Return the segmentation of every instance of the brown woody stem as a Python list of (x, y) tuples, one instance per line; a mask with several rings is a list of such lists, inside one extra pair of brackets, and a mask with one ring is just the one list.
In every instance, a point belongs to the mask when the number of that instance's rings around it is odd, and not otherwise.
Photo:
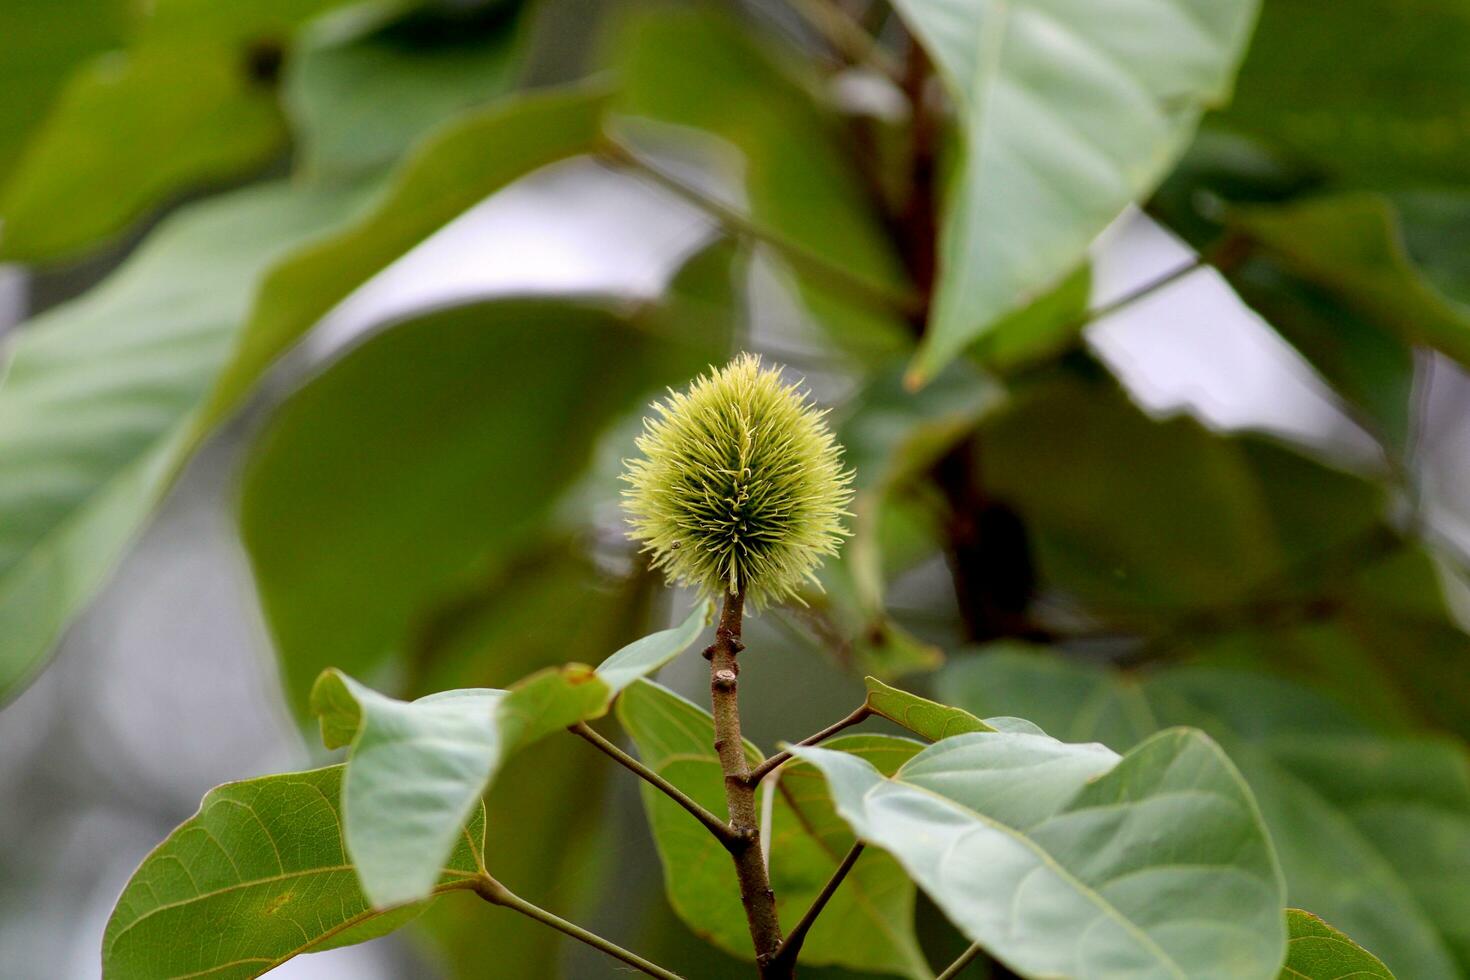
[(742, 735), (738, 699), (738, 653), (744, 648), (740, 640), (744, 597), (741, 591), (726, 595), (714, 643), (705, 652), (711, 668), (711, 698), (715, 737), (714, 747), (723, 771), (730, 825), (738, 840), (729, 849), (735, 863), (741, 896), (762, 979), (781, 980), (795, 976), (793, 966), (773, 961), (782, 939), (774, 895), (760, 846), (754, 787), (748, 782), (749, 768)]

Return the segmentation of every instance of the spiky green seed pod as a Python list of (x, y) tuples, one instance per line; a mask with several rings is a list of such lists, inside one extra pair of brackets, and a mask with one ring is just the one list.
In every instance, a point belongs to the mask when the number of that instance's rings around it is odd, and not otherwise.
[(624, 502), (632, 527), (629, 537), (640, 541), (673, 582), (696, 586), (713, 597), (740, 590), (755, 607), (792, 598), (803, 581), (815, 581), (814, 572), (825, 556), (835, 555), (846, 530), (841, 523), (851, 496), (852, 474), (843, 469), (840, 448), (819, 411), (795, 385), (784, 384), (778, 369), (763, 367), (757, 355), (744, 354), (654, 406), (657, 416), (648, 418), (636, 445), (643, 456), (626, 462)]

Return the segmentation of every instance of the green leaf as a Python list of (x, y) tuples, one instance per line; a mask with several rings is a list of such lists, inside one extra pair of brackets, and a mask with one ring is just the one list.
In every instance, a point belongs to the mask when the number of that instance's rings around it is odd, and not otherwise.
[[(1470, 364), (1470, 318), (1435, 291), (1410, 261), (1403, 244), (1397, 214), (1387, 198), (1357, 192), (1310, 198), (1272, 207), (1237, 208), (1229, 223), (1265, 250), (1272, 263), (1293, 282), (1285, 284), (1262, 283), (1263, 273), (1250, 262), (1230, 277), (1245, 298), (1313, 362), (1340, 391), (1388, 422), (1398, 444), (1406, 439), (1413, 375), (1411, 345), (1436, 348), (1463, 364)], [(1280, 295), (1294, 286), (1297, 306), (1309, 306), (1318, 295), (1316, 318), (1283, 307), (1291, 300)]]
[(984, 366), (1003, 375), (1023, 371), (1055, 357), (1074, 345), (1087, 322), (1091, 295), (1092, 273), (1090, 264), (1083, 264), (1050, 290), (992, 324), (973, 345), (973, 353)]
[(300, 699), (317, 672), (330, 665), (366, 677), (407, 641), (425, 610), (539, 538), (557, 496), (582, 471), (600, 428), (655, 386), (687, 377), (708, 353), (697, 338), (672, 338), (650, 332), (646, 315), (626, 316), (608, 302), (509, 298), (432, 313), (371, 338), (301, 390), (280, 409), (247, 466), (242, 501), (242, 529), (263, 604), (281, 655), (288, 695)]
[(0, 36), (8, 40), (0, 54), (0, 91), (6, 92), (6, 111), (0, 117), (0, 186), (35, 126), (44, 118), (59, 91), (74, 68), (92, 56), (120, 43), (125, 33), (128, 9), (120, 0), (12, 0), (0, 7)]
[(86, 296), (37, 317), (17, 333), (0, 399), (0, 699), (11, 696), (38, 671), (62, 627), (93, 595), (158, 500), (187, 451), (198, 442), (198, 409), (230, 354), (259, 279), (271, 265), (360, 204), (360, 194), (307, 192), (283, 184), (239, 192), (186, 210), (164, 224), (113, 276)]
[(1432, 738), (1376, 736), (1343, 707), (1287, 682), (1241, 672), (1200, 667), (1183, 667), (1134, 676), (1014, 650), (964, 660), (941, 674), (941, 696), (974, 711), (1006, 710), (1022, 713), (1067, 739), (1098, 738), (1120, 749), (1168, 725), (1197, 724), (1223, 745), (1249, 782), (1267, 822), (1285, 874), (1291, 904), (1313, 908), (1367, 944), (1400, 976), (1449, 979), (1470, 970), (1470, 896), (1454, 884), (1470, 875), (1470, 769), (1463, 746)]
[[(27, 1), (20, 34), (1, 21), (4, 36), (37, 60), (39, 70), (6, 91), (24, 104), (33, 84), (37, 99), (12, 115), (32, 132), (22, 152), (0, 185), (0, 258), (39, 262), (65, 258), (123, 231), (138, 218), (180, 196), (258, 171), (285, 148), (287, 134), (277, 102), (277, 73), (296, 27), (342, 0), (273, 0), (264, 3), (212, 4), (189, 0), (159, 0), (135, 11), (123, 4), (47, 3), (65, 26), (36, 18), (35, 5)], [(127, 40), (129, 47), (100, 54), (72, 73), (54, 100), (51, 90), (71, 60)], [(47, 33), (36, 43), (29, 35), (38, 27)], [(12, 149), (0, 143), (0, 161)]]
[(1000, 0), (898, 0), (896, 7), (932, 57), (958, 109), (963, 140), (939, 240), (941, 268), (930, 325), (909, 376), (921, 384), (1002, 318), (1056, 287), (1078, 267), (1090, 242), (1130, 203), (1150, 193), (1185, 148), (1203, 109), (1226, 101), (1255, 18), (1256, 0), (1128, 0), (1103, 6), (1083, 0), (1004, 2)]
[(218, 183), (262, 167), (283, 147), (285, 134), (271, 87), (251, 77), (242, 53), (214, 45), (148, 46), (102, 55), (73, 77), (0, 190), (0, 258), (33, 262), (65, 259), (101, 239), (113, 236), (153, 208), (185, 190)]
[(1238, 79), (1235, 98), (1220, 120), (1228, 128), (1260, 139), (1285, 156), (1306, 163), (1320, 175), (1348, 184), (1374, 187), (1463, 184), (1470, 136), (1463, 119), (1470, 110), (1470, 65), (1459, 54), (1470, 45), (1470, 19), (1461, 0), (1272, 0), (1264, 4), (1260, 24)]
[(520, 67), (518, 5), (497, 5), (472, 19), (432, 7), (415, 9), (384, 24), (380, 9), (346, 10), (346, 15), (366, 13), (367, 24), (338, 25), (347, 16), (327, 20), (308, 36), (288, 68), (282, 97), (300, 135), (297, 168), (310, 178), (343, 179), (384, 168), (437, 125), (511, 90)]
[[(449, 597), (437, 608), (414, 639), (402, 685), (406, 696), (470, 686), (509, 687), (511, 682), (545, 667), (569, 662), (594, 663), (641, 631), (650, 597), (643, 581), (611, 582), (574, 545), (574, 539), (517, 556), (464, 593)], [(593, 914), (622, 843), (608, 815), (606, 790), (621, 772), (579, 738), (549, 737), (508, 756), (485, 796), (487, 827), (502, 829), (486, 841), (485, 861), (495, 877), (524, 898), (578, 922)], [(414, 923), (414, 931), (425, 934), (446, 977), (481, 978), (488, 948), (529, 977), (557, 976), (569, 939), (524, 916), (488, 914), (480, 902), (436, 902)]]
[[(340, 793), (343, 766), (270, 776), (220, 786), (206, 795), (197, 814), (179, 827), (142, 862), (119, 898), (103, 938), (103, 970), (107, 980), (259, 976), (295, 955), (368, 939), (397, 927), (421, 910), (421, 905), (385, 912), (374, 911), (361, 891), (343, 844)], [(434, 894), (467, 888), (481, 871), (484, 826), (483, 811), (466, 824), (431, 887)]]
[[(24, 325), (12, 347), (8, 374), (0, 396), (0, 701), (11, 696), (39, 670), (62, 628), (91, 598), (170, 482), (185, 456), (238, 404), (269, 364), (351, 290), (468, 207), (531, 170), (590, 147), (597, 131), (602, 99), (593, 93), (550, 92), (475, 114), (427, 141), (392, 183), (382, 203), (349, 225), (369, 189), (333, 190), (276, 185), (243, 191), (185, 209), (169, 220), (101, 287)], [(327, 663), (316, 661), (298, 691)]]
[(341, 300), (365, 281), (482, 199), (545, 165), (592, 150), (598, 134), (606, 97), (596, 90), (572, 88), (519, 97), (468, 115), (430, 136), (405, 159), (374, 208), (358, 220), (271, 269), (261, 286), (249, 319), (241, 333), (238, 348), (204, 413), (205, 423), (216, 423), (235, 406), (263, 370)]
[(609, 657), (596, 668), (596, 675), (614, 697), (634, 682), (655, 672), (691, 645), (707, 625), (713, 620), (713, 605), (707, 601), (699, 604), (679, 626), (652, 634), (630, 643)]
[(803, 595), (809, 618), (822, 626), (822, 644), (855, 653), (860, 668), (887, 678), (938, 667), (944, 657), (938, 647), (919, 639), (889, 617), (883, 597), (889, 580), (933, 555), (938, 533), (930, 508), (912, 498), (931, 467), (1005, 401), (1002, 389), (966, 364), (957, 363), (918, 394), (903, 389), (900, 364), (876, 372), (853, 400), (854, 409), (838, 426), (847, 464), (855, 470), (857, 493), (853, 504), (852, 541), (819, 572), (821, 587)]
[(839, 812), (861, 839), (891, 852), (964, 934), (1021, 974), (1076, 977), (1221, 975), (1275, 979), (1284, 956), (1283, 885), (1269, 839), (1246, 785), (1218, 747), (1198, 732), (1180, 729), (1155, 735), (1122, 757), (1099, 745), (1067, 745), (1044, 735), (989, 732), (950, 737), (920, 752), (889, 777), (853, 755), (816, 747), (792, 749), (798, 757), (823, 770)]
[[(895, 292), (907, 288), (902, 267), (844, 151), (841, 121), (812, 95), (817, 84), (803, 60), (764, 39), (759, 43), (728, 17), (703, 10), (672, 8), (634, 17), (617, 36), (612, 60), (621, 82), (616, 106), (621, 115), (709, 133), (739, 153), (729, 169), (743, 178), (747, 204), (739, 208), (759, 226), (877, 288)], [(798, 277), (800, 299), (838, 347), (871, 363), (909, 348), (908, 330), (892, 312), (824, 282)], [(646, 133), (642, 126), (619, 125), (619, 137), (635, 140), (656, 134), (661, 140), (673, 137), (667, 125)]]
[(1380, 486), (1314, 462), (1275, 443), (1252, 437), (1222, 437), (1186, 416), (1151, 419), (1111, 379), (1058, 374), (1019, 389), (1006, 405), (983, 420), (979, 433), (984, 460), (975, 477), (989, 497), (1014, 509), (1024, 522), (1043, 591), (1061, 594), (1114, 627), (1134, 623), (1157, 630), (1160, 616), (1176, 616), (1196, 609), (1205, 613), (1321, 584), (1312, 581), (1311, 569), (1335, 567), (1334, 555), (1350, 560), (1365, 537), (1382, 525), (1385, 502)]
[(866, 677), (865, 682), (868, 693), (864, 704), (869, 710), (931, 741), (938, 741), (949, 736), (974, 732), (996, 731), (993, 727), (961, 709), (938, 703), (890, 686), (873, 677)]
[[(444, 855), (452, 850), (467, 815), (479, 804), (481, 792), (502, 756), (502, 735), (495, 721), (495, 708), (509, 693), (496, 690), (457, 690), (408, 703), (388, 698), (337, 672), (326, 672), (313, 689), (313, 706), (321, 713), (324, 738), (331, 748), (335, 737), (350, 727), (354, 732), (342, 793), (346, 848), (367, 897), (376, 909), (420, 900), (433, 890)], [(344, 706), (356, 717), (353, 725)]]
[(649, 635), (621, 649), (604, 663), (609, 674), (580, 665), (542, 670), (508, 690), (457, 689), (406, 702), (386, 697), (334, 670), (324, 672), (313, 687), (311, 701), (329, 749), (350, 738), (351, 747), (343, 791), (347, 847), (368, 896), (379, 909), (422, 899), (433, 889), (437, 869), (454, 845), (462, 825), (508, 756), (546, 735), (605, 713), (622, 687), (664, 665), (688, 647), (709, 621), (711, 609), (707, 602), (698, 606), (680, 626)]
[[(663, 868), (665, 887), (671, 907), (691, 930), (734, 956), (752, 957), (734, 869), (725, 848), (690, 813), (646, 783), (640, 787), (643, 803)], [(636, 745), (639, 760), (714, 814), (726, 813), (723, 774), (713, 747), (713, 720), (707, 711), (651, 681), (630, 685), (616, 705), (617, 720)], [(746, 739), (745, 750), (752, 767), (764, 757), (758, 748)]]
[(1460, 304), (1470, 304), (1470, 246), (1470, 195), (1464, 189), (1419, 191), (1395, 194), (1392, 199), (1402, 222), (1406, 247), (1415, 265), (1443, 294)]
[[(808, 938), (801, 961), (878, 968), (912, 977), (929, 976), (913, 933), (913, 886), (892, 860), (881, 854), (862, 857)], [(665, 888), (673, 910), (691, 930), (732, 955), (749, 960), (752, 956), (734, 868), (723, 846), (684, 809), (648, 785), (642, 787), (643, 801), (664, 871)], [(781, 920), (787, 930), (797, 922), (854, 842), (821, 792), (813, 792), (813, 772), (789, 765), (776, 783), (779, 794), (771, 803), (770, 867)], [(725, 812), (723, 773), (713, 747), (713, 723), (708, 711), (651, 682), (631, 685), (617, 704), (618, 720), (636, 744), (641, 761), (715, 814)], [(890, 771), (920, 747), (914, 743), (885, 736), (835, 740)], [(758, 749), (747, 741), (747, 754), (753, 765), (762, 758)], [(769, 780), (759, 792), (771, 792)]]
[[(915, 885), (893, 857), (875, 849), (864, 852), (833, 896), (802, 946), (801, 960), (804, 965), (830, 965), (880, 971), (925, 980), (933, 976), (914, 934)], [(789, 931), (820, 891), (857, 839), (834, 807), (819, 770), (798, 760), (782, 767), (774, 785), (777, 796), (773, 803), (770, 829), (771, 877), (784, 927)], [(887, 776), (921, 750), (920, 743), (885, 735), (860, 734), (834, 738), (823, 745), (862, 758)]]
[(1287, 960), (1279, 980), (1394, 980), (1393, 975), (1379, 959), (1315, 915), (1298, 909), (1287, 909), (1287, 920), (1289, 936)]

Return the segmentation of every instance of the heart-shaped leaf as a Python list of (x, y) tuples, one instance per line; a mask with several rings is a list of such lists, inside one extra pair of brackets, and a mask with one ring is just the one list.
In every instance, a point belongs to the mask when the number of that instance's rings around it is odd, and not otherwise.
[(792, 751), (824, 772), (839, 812), (860, 838), (890, 851), (963, 933), (1022, 974), (1082, 978), (1127, 975), (1141, 977), (1223, 976), (1274, 980), (1284, 958), (1283, 885), (1268, 836), (1246, 785), (1218, 747), (1198, 732), (1181, 729), (1156, 735), (1121, 758), (1100, 744), (1067, 745), (1044, 735), (986, 732), (950, 737), (922, 751), (888, 778), (861, 758), (813, 746)]
[[(422, 910), (422, 903), (385, 911), (375, 910), (361, 890), (343, 841), (340, 790), (344, 766), (270, 776), (222, 785), (206, 794), (199, 811), (146, 857), (125, 888), (105, 929), (102, 957), (106, 980), (158, 980), (203, 976), (241, 978), (259, 976), (297, 954), (363, 941), (395, 929)], [(432, 876), (428, 895), (468, 888), (482, 871), (484, 811), (474, 810)]]
[(1266, 820), (1286, 878), (1290, 903), (1315, 909), (1371, 947), (1398, 975), (1453, 979), (1470, 970), (1470, 895), (1460, 884), (1470, 876), (1470, 768), (1462, 745), (1439, 738), (1377, 735), (1342, 706), (1310, 690), (1270, 677), (1207, 667), (1181, 667), (1144, 674), (1116, 672), (1036, 652), (998, 651), (958, 663), (941, 676), (942, 696), (976, 711), (996, 710), (1003, 704), (1069, 739), (1097, 738), (1122, 749), (1167, 725), (1196, 724), (1225, 746), (1250, 784)]
[(710, 619), (711, 605), (703, 602), (677, 627), (646, 636), (616, 652), (596, 670), (578, 664), (538, 672), (507, 691), (483, 689), (450, 690), (408, 703), (381, 695), (337, 671), (326, 671), (314, 686), (311, 700), (328, 747), (351, 744), (343, 790), (346, 844), (367, 895), (379, 908), (419, 900), (433, 889), (437, 867), (454, 845), (461, 826), (509, 754), (550, 733), (604, 714), (618, 693), (632, 681), (654, 671), (689, 647)]
[(1185, 147), (1203, 110), (1226, 101), (1256, 15), (1258, 0), (1118, 0), (1103, 5), (1092, 0), (897, 0), (895, 6), (931, 55), (958, 109), (962, 134), (961, 157), (946, 205), (940, 248), (941, 267), (929, 328), (909, 375), (912, 382), (928, 381), (953, 357), (1002, 318), (1054, 288), (1077, 267), (1091, 241), (1132, 202), (1151, 191)]

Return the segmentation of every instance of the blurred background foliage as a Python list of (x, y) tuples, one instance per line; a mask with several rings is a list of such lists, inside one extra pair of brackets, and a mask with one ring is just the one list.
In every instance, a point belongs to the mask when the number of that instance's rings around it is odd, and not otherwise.
[[(1470, 182), (1470, 4), (1462, 0), (1265, 0), (1229, 104), (1168, 119), (1127, 200), (1084, 202), (1114, 223), (1059, 235), (1054, 216), (1004, 211), (1018, 184), (964, 171), (966, 128), (967, 93), (945, 90), (884, 0), (664, 5), (626, 0), (6, 0), (0, 7), (0, 307), (12, 311), (0, 391), (0, 698), (0, 962), (17, 976), (92, 976), (105, 912), (130, 868), (215, 782), (303, 763), (302, 712), (312, 677), (332, 665), (403, 697), (459, 686), (502, 686), (545, 664), (597, 660), (680, 611), (621, 536), (616, 475), (648, 399), (743, 348), (791, 366), (832, 409), (858, 477), (853, 539), (804, 604), (766, 612), (749, 635), (749, 729), (763, 745), (807, 735), (857, 704), (865, 671), (940, 694), (980, 715), (1024, 715), (1065, 740), (1098, 739), (1121, 751), (1162, 726), (1194, 724), (1220, 740), (1254, 787), (1282, 857), (1293, 905), (1310, 908), (1372, 949), (1403, 978), (1470, 977), (1470, 646), (1465, 568), (1470, 549)], [(517, 760), (488, 799), (490, 821), (521, 830), (489, 864), (512, 888), (693, 977), (745, 975), (674, 918), (635, 798), (582, 744), (552, 740)], [(297, 975), (485, 977), (487, 948), (528, 977), (605, 975), (606, 965), (525, 920), (446, 899), (403, 936), (292, 962)], [(1064, 258), (976, 319), (1002, 274), (933, 246), (936, 196), (943, 216), (978, 201), (978, 240), (1054, 246)], [(920, 899), (917, 935), (935, 963), (962, 944)]]

